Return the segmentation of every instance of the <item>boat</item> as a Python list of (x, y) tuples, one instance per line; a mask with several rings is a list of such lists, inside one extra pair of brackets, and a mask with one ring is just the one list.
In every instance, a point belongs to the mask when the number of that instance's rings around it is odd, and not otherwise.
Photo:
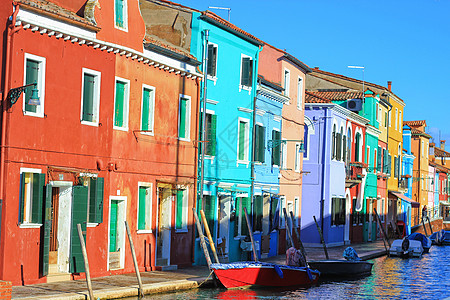
[(255, 261), (257, 262), (252, 262), (221, 263), (213, 263), (210, 267), (223, 286), (227, 288), (256, 287), (308, 287), (317, 284), (320, 275), (319, 271), (311, 269), (307, 267), (298, 267)]
[(311, 268), (316, 269), (321, 272), (321, 276), (332, 277), (358, 277), (367, 276), (371, 274), (373, 263), (365, 261), (359, 261), (337, 260), (323, 260), (321, 261), (309, 261), (308, 263)]
[(395, 256), (407, 258), (408, 257), (421, 257), (423, 252), (422, 242), (414, 240), (410, 240), (406, 238), (402, 238), (404, 239), (400, 239), (394, 240), (389, 250), (389, 256)]
[(450, 231), (441, 230), (436, 232), (435, 232), (429, 237), (431, 240), (433, 245), (450, 245)]
[(423, 251), (423, 253), (428, 253), (431, 247), (432, 243), (431, 239), (424, 235), (424, 234), (416, 232), (417, 233), (413, 233), (406, 237), (409, 241), (414, 240), (418, 241), (422, 243)]

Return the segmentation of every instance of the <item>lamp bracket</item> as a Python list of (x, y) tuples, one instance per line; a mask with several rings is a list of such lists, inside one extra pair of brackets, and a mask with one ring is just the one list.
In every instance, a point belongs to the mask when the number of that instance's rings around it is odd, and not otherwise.
[(16, 103), (18, 99), (21, 95), (26, 89), (28, 87), (32, 86), (36, 87), (37, 85), (37, 83), (32, 83), (20, 87), (14, 88), (9, 90), (6, 100), (10, 102), (11, 104), (11, 106)]

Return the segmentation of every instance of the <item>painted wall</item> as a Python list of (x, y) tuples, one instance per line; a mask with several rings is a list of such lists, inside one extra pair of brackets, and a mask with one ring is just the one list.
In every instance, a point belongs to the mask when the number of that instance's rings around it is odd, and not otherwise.
[[(403, 147), (402, 143), (403, 137), (402, 138), (404, 109), (405, 105), (403, 101), (398, 100), (394, 97), (390, 97), (389, 102), (392, 106), (391, 111), (387, 113), (391, 115), (388, 130), (388, 146), (389, 152), (392, 156), (391, 165), (391, 170), (395, 168), (395, 164), (394, 156), (402, 160), (402, 151)], [(392, 174), (388, 179), (388, 190), (393, 191), (399, 191), (399, 177), (395, 177), (393, 172), (392, 170)], [(399, 169), (399, 176), (403, 175), (401, 166)], [(400, 166), (402, 165), (401, 161), (399, 165)]]

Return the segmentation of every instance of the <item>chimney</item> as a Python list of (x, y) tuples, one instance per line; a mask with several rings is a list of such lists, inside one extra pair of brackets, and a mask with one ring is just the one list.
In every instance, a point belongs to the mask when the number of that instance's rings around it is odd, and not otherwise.
[(429, 143), (429, 160), (433, 162), (435, 162), (435, 153), (434, 149), (435, 147), (435, 143), (431, 143), (433, 142)]
[(440, 140), (440, 149), (445, 151), (445, 144), (446, 140)]
[(387, 81), (388, 89), (390, 91), (391, 91), (392, 81)]

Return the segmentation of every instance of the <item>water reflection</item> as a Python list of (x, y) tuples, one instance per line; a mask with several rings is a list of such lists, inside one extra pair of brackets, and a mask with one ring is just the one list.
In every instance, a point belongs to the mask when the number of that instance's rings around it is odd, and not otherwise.
[(323, 281), (317, 286), (306, 289), (285, 290), (273, 289), (259, 289), (255, 290), (245, 289), (239, 290), (211, 289), (204, 289), (179, 293), (152, 296), (151, 298), (160, 300), (173, 299), (281, 299), (384, 299), (442, 299), (450, 296), (450, 280), (447, 280), (450, 275), (450, 246), (439, 247), (433, 246), (429, 254), (425, 254), (422, 258), (406, 259), (383, 257), (373, 260), (374, 264), (372, 271), (372, 275), (358, 280)]

